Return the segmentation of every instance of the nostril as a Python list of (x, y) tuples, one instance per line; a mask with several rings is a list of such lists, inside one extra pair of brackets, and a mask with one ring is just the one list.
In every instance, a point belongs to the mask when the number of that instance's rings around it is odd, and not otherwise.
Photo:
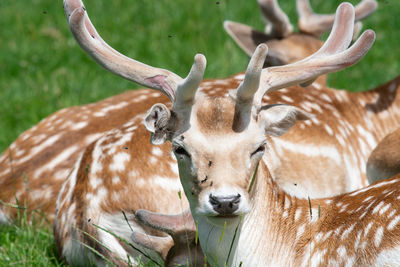
[(230, 215), (234, 213), (239, 207), (241, 195), (239, 194), (238, 194), (234, 196), (226, 196), (228, 197), (222, 196), (215, 196), (211, 194), (209, 196), (209, 201), (215, 211), (216, 211), (221, 215)]
[(218, 199), (211, 194), (209, 196), (209, 200), (210, 204), (212, 204), (214, 206), (219, 204), (219, 203)]

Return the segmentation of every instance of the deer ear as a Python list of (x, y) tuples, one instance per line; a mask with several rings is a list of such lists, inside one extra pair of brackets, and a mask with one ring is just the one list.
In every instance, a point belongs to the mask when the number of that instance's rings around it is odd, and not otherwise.
[(285, 105), (270, 105), (262, 107), (262, 108), (259, 114), (259, 120), (263, 123), (265, 128), (266, 134), (273, 136), (280, 136), (287, 132), (296, 122), (298, 120), (305, 120), (310, 119), (314, 116), (293, 106)]
[(224, 28), (225, 30), (242, 50), (249, 56), (251, 57), (259, 44), (264, 43), (269, 40), (273, 38), (266, 34), (258, 31), (244, 24), (234, 22), (230, 21), (224, 21)]
[(147, 130), (151, 132), (151, 143), (157, 145), (163, 144), (167, 141), (169, 134), (168, 127), (170, 124), (171, 114), (170, 110), (163, 104), (159, 103), (152, 106), (145, 116), (144, 120), (144, 124)]
[(230, 21), (224, 21), (224, 30), (229, 34), (236, 44), (250, 57), (251, 57), (259, 44), (264, 43), (268, 43), (268, 54), (265, 61), (264, 66), (278, 66), (288, 64), (299, 60), (309, 56), (312, 52), (303, 51), (302, 47), (311, 47), (317, 51), (321, 44), (321, 43), (314, 45), (315, 41), (313, 39), (310, 46), (308, 38), (306, 38), (307, 43), (303, 44), (305, 41), (295, 36), (293, 40), (279, 39), (262, 32), (258, 31), (247, 25)]

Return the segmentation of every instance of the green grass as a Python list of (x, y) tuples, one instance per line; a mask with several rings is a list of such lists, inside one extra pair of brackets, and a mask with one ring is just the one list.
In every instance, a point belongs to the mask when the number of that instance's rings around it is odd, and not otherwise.
[(0, 226), (0, 266), (33, 266), (37, 267), (58, 266), (65, 266), (59, 258), (56, 250), (53, 236), (50, 225), (46, 221), (42, 220), (40, 215), (29, 223), (23, 211), (21, 211), (21, 217), (16, 224), (4, 226)]
[[(46, 0), (17, 1), (13, 0), (0, 0), (0, 151), (4, 150), (18, 135), (51, 113), (65, 107), (93, 102), (138, 86), (106, 72), (83, 53), (69, 32), (62, 8), (62, 1)], [(227, 19), (249, 24), (259, 29), (263, 28), (256, 1), (226, 0), (210, 0), (86, 0), (85, 4), (93, 22), (105, 40), (122, 53), (154, 66), (166, 68), (184, 77), (189, 70), (196, 52), (200, 52), (206, 55), (208, 62), (206, 78), (222, 78), (244, 70), (249, 60), (222, 30), (222, 22)], [(336, 88), (344, 88), (355, 91), (360, 91), (372, 88), (393, 78), (400, 73), (400, 48), (399, 44), (400, 28), (400, 0), (384, 0), (379, 2), (380, 6), (378, 11), (364, 22), (364, 28), (373, 28), (377, 34), (376, 43), (366, 57), (357, 66), (330, 76), (330, 85)], [(50, 232), (41, 226), (21, 224), (16, 226), (0, 227), (0, 267), (6, 263), (14, 263), (18, 266), (44, 266), (59, 265), (52, 253), (54, 244)], [(340, 1), (312, 0), (315, 11), (324, 12), (333, 12)], [(290, 16), (292, 23), (296, 24), (297, 20), (294, 7), (294, 1), (281, 1), (281, 6)], [(41, 262), (32, 262), (40, 258)]]

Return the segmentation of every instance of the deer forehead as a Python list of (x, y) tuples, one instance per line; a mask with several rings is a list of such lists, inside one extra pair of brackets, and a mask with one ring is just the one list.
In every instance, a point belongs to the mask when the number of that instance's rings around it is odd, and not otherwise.
[(212, 134), (217, 135), (223, 135), (232, 132), (232, 128), (234, 121), (235, 102), (230, 98), (217, 97), (213, 98), (209, 97), (201, 96), (196, 98), (196, 102), (192, 110), (191, 122), (192, 126), (195, 126), (197, 130), (206, 135)]
[(206, 98), (198, 102), (193, 106), (192, 113), (190, 120), (190, 128), (182, 134), (184, 142), (192, 154), (192, 159), (196, 161), (198, 166), (207, 165), (213, 165), (214, 167), (219, 164), (227, 163), (237, 165), (247, 164), (248, 155), (262, 143), (265, 141), (264, 131), (256, 123), (252, 123), (244, 130), (240, 132), (235, 132), (232, 128), (234, 121), (234, 100), (219, 98), (212, 99)]

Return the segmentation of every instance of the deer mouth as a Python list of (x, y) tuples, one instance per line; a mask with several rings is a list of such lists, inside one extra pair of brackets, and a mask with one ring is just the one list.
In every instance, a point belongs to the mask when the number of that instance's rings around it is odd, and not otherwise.
[(216, 226), (223, 227), (229, 226), (232, 225), (237, 225), (238, 223), (241, 219), (240, 219), (242, 216), (238, 214), (232, 214), (230, 215), (213, 215), (207, 216), (207, 220), (212, 224)]

